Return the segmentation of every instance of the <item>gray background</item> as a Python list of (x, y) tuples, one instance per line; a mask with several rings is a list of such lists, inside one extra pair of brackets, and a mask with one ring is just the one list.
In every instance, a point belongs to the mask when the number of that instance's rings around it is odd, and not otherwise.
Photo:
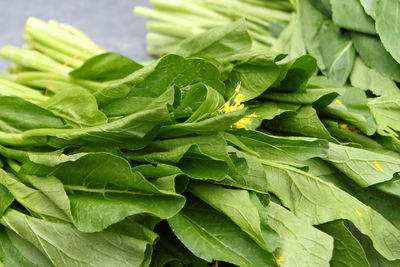
[[(144, 18), (134, 16), (132, 13), (134, 6), (150, 6), (149, 0), (0, 0), (0, 47), (7, 45), (14, 45), (19, 46), (23, 45), (24, 25), (28, 17), (32, 16), (44, 20), (54, 19), (59, 22), (66, 23), (79, 28), (87, 34), (95, 43), (109, 51), (117, 52), (139, 61), (149, 59), (146, 53), (145, 46), (145, 39), (146, 31)], [(10, 64), (6, 61), (0, 58), (0, 72), (3, 72)]]

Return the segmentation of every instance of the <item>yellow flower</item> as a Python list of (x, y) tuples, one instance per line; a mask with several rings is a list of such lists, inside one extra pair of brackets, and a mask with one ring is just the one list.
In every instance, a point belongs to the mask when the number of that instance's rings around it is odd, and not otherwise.
[[(239, 82), (235, 89), (235, 93), (230, 100), (227, 101), (224, 105), (223, 109), (220, 109), (219, 112), (224, 113), (229, 113), (238, 110), (242, 109), (246, 106), (242, 103), (244, 99), (244, 95), (241, 93), (239, 93), (240, 89), (241, 83)], [(243, 118), (231, 125), (231, 128), (243, 129), (248, 130), (247, 126), (251, 124), (251, 119), (253, 118), (260, 117), (254, 113), (250, 115)], [(231, 106), (231, 101), (233, 98), (233, 103)]]
[(231, 124), (231, 128), (233, 128), (249, 130), (249, 128), (247, 126), (251, 124), (251, 119), (253, 118), (260, 117), (254, 113), (250, 115), (241, 119), (233, 124), (232, 126)]

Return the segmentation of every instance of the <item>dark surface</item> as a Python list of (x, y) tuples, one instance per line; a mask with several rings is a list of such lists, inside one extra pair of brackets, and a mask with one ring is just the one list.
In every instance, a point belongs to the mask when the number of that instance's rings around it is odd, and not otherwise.
[[(55, 0), (0, 0), (0, 47), (7, 45), (21, 46), (23, 44), (24, 24), (28, 17), (32, 16), (44, 20), (54, 19), (59, 22), (66, 23), (76, 27), (80, 29), (84, 32), (98, 45), (110, 51), (115, 51), (138, 61), (149, 59), (146, 53), (145, 46), (145, 37), (146, 33), (145, 24), (145, 19), (132, 15), (133, 6), (149, 6), (149, 0), (65, 0), (61, 1)], [(3, 72), (10, 64), (6, 61), (0, 58), (0, 72)]]

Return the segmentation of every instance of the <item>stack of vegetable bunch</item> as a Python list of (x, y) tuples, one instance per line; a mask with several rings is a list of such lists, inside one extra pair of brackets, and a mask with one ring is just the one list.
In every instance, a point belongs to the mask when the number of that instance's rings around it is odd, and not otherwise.
[[(399, 184), (400, 158), (397, 133), (392, 130), (392, 117), (398, 116), (398, 110), (389, 108), (378, 98), (368, 98), (364, 91), (356, 87), (342, 86), (336, 81), (313, 75), (317, 68), (316, 60), (308, 55), (288, 58), (279, 53), (254, 51), (244, 19), (184, 40), (169, 54), (147, 65), (142, 65), (115, 53), (102, 53), (81, 33), (70, 27), (30, 20), (26, 28), (28, 48), (5, 47), (1, 51), (2, 56), (15, 63), (13, 73), (1, 75), (0, 120), (0, 149), (2, 168), (0, 172), (0, 261), (6, 266), (208, 266), (211, 261), (220, 266), (324, 266), (346, 264), (353, 266), (397, 266), (400, 258), (400, 195)], [(63, 42), (58, 36), (75, 35), (72, 42)], [(29, 27), (32, 21), (41, 27)]]

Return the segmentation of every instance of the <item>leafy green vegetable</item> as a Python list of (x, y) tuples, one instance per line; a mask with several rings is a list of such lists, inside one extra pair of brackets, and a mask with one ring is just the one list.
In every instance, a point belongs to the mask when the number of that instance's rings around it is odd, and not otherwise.
[(343, 221), (339, 220), (323, 224), (318, 226), (319, 229), (325, 232), (334, 237), (335, 240), (334, 245), (334, 250), (330, 264), (330, 266), (341, 266), (345, 265), (356, 266), (364, 266), (368, 267), (369, 265), (367, 258), (363, 249), (357, 239), (353, 236), (351, 232), (345, 225)]

